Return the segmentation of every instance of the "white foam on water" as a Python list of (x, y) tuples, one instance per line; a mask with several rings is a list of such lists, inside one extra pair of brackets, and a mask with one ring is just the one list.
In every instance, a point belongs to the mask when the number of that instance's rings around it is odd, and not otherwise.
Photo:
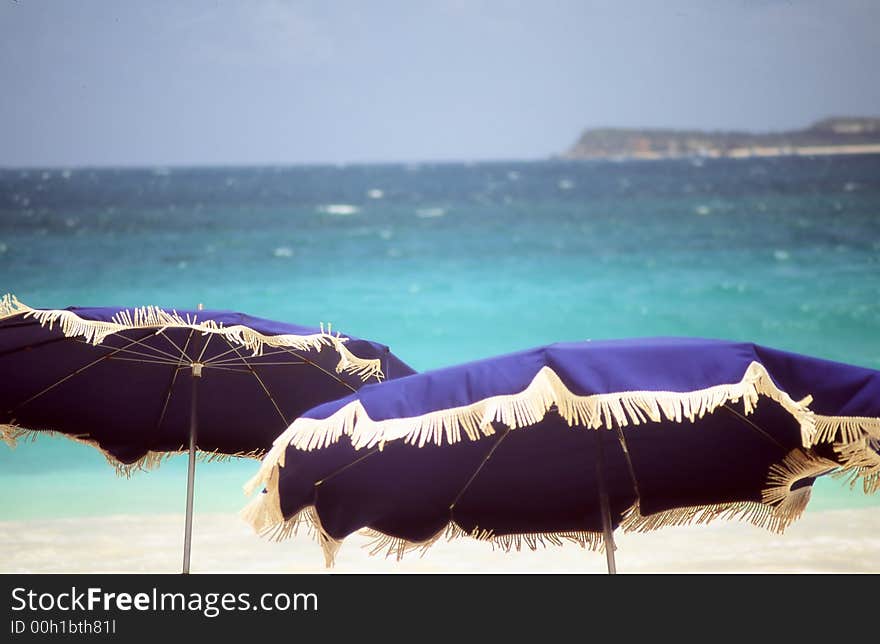
[(294, 252), (292, 248), (285, 246), (276, 247), (273, 251), (273, 256), (280, 258), (288, 258), (293, 256)]
[(349, 204), (327, 204), (318, 207), (318, 211), (325, 214), (337, 216), (348, 216), (356, 214), (360, 211), (360, 207)]
[(694, 213), (698, 215), (704, 216), (711, 213), (711, 208), (706, 205), (699, 205), (694, 208)]
[(441, 217), (445, 215), (447, 211), (443, 208), (437, 207), (431, 207), (429, 208), (423, 208), (417, 209), (416, 213), (419, 218), (432, 218)]
[(560, 179), (557, 183), (558, 188), (562, 190), (570, 190), (574, 188), (575, 184), (572, 180), (564, 178), (565, 179)]
[(373, 188), (367, 191), (367, 196), (372, 199), (380, 199), (384, 197), (384, 192), (380, 189)]
[(790, 253), (787, 251), (782, 249), (778, 249), (773, 252), (774, 258), (778, 261), (787, 261), (790, 257)]

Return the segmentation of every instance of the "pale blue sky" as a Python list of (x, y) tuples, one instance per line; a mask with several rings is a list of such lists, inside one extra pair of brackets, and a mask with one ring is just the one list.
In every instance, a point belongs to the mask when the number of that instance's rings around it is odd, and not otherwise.
[(644, 126), (762, 130), (798, 128), (830, 115), (879, 115), (880, 3), (875, 0), (579, 0), (397, 0), (149, 0), (0, 0), (0, 166), (161, 165), (298, 163), (446, 160), (540, 159), (565, 150), (587, 126)]

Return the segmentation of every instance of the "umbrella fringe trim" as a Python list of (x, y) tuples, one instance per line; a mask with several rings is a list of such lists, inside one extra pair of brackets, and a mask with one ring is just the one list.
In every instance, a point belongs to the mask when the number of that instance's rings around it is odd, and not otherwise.
[(393, 557), (400, 562), (407, 553), (417, 552), (422, 558), (432, 546), (445, 537), (449, 541), (456, 537), (455, 531), (461, 530), (455, 523), (449, 523), (430, 538), (422, 541), (410, 541), (389, 535), (377, 530), (369, 529), (360, 530), (360, 534), (370, 539), (363, 547), (372, 556), (380, 556), (384, 553), (385, 558)]
[(337, 332), (333, 334), (329, 323), (325, 332), (323, 322), (320, 333), (304, 336), (290, 334), (282, 335), (264, 335), (244, 325), (224, 326), (211, 320), (198, 322), (196, 315), (181, 316), (174, 309), (170, 312), (154, 306), (149, 306), (123, 310), (114, 315), (111, 322), (83, 319), (73, 311), (66, 310), (34, 309), (22, 303), (12, 294), (6, 294), (0, 300), (0, 320), (20, 315), (25, 318), (32, 317), (42, 326), (52, 329), (57, 324), (66, 337), (81, 337), (85, 342), (97, 346), (109, 336), (123, 331), (135, 329), (155, 329), (158, 334), (168, 327), (189, 328), (203, 334), (216, 334), (250, 351), (254, 357), (262, 355), (265, 347), (320, 351), (324, 346), (332, 347), (339, 355), (336, 372), (357, 375), (364, 381), (374, 378), (379, 381), (384, 378), (380, 359), (367, 359), (356, 356), (343, 344), (349, 340)]
[[(667, 527), (706, 524), (719, 519), (743, 521), (779, 534), (803, 515), (811, 496), (811, 486), (791, 489), (798, 481), (820, 475), (839, 467), (836, 462), (815, 455), (803, 449), (794, 449), (781, 462), (770, 467), (761, 502), (747, 501), (691, 506), (642, 516), (638, 501), (624, 513), (620, 528), (625, 532), (648, 532)], [(534, 551), (540, 547), (561, 546), (568, 541), (595, 552), (605, 551), (604, 535), (600, 532), (574, 531), (496, 535), (492, 531), (478, 528), (467, 531), (451, 520), (446, 526), (424, 541), (412, 541), (390, 535), (374, 529), (364, 529), (359, 532), (371, 540), (363, 546), (371, 556), (382, 555), (400, 560), (409, 553), (416, 552), (422, 557), (431, 546), (442, 539), (450, 541), (464, 536), (488, 542), (506, 552), (521, 551), (525, 546)], [(282, 514), (278, 489), (279, 470), (275, 467), (266, 483), (265, 489), (241, 511), (240, 516), (260, 535), (273, 541), (281, 541), (295, 536), (301, 527), (305, 527), (322, 548), (328, 568), (333, 566), (342, 541), (333, 538), (323, 529), (317, 510), (312, 504), (286, 520)]]
[(315, 506), (308, 506), (286, 520), (281, 510), (278, 489), (278, 473), (276, 469), (267, 482), (266, 489), (251, 500), (239, 513), (240, 518), (250, 525), (258, 535), (271, 541), (279, 542), (296, 536), (303, 526), (307, 531), (320, 545), (324, 554), (325, 564), (328, 568), (333, 566), (336, 554), (341, 546), (342, 542), (333, 538), (324, 530)]
[(814, 442), (836, 442), (849, 443), (858, 442), (866, 436), (876, 439), (880, 439), (880, 418), (848, 416), (828, 416), (815, 414), (815, 420), (816, 434)]
[(323, 552), (326, 568), (334, 567), (336, 556), (342, 544), (341, 540), (334, 539), (324, 530), (315, 506), (308, 506), (288, 519), (284, 519), (277, 501), (277, 494), (274, 500), (266, 493), (262, 493), (251, 501), (240, 511), (239, 516), (254, 529), (258, 535), (270, 541), (280, 542), (296, 536), (303, 527), (311, 537), (317, 541)]
[(761, 394), (776, 402), (795, 418), (800, 426), (803, 446), (808, 447), (815, 442), (814, 414), (808, 408), (810, 397), (797, 402), (775, 385), (763, 365), (752, 361), (740, 382), (715, 386), (691, 392), (636, 391), (580, 396), (572, 393), (550, 367), (543, 366), (523, 392), (486, 398), (469, 405), (427, 413), (421, 416), (373, 421), (359, 400), (352, 401), (325, 419), (297, 418), (273, 443), (258, 472), (244, 487), (248, 496), (264, 484), (274, 468), (283, 467), (286, 449), (290, 446), (306, 451), (329, 446), (347, 434), (356, 449), (382, 447), (388, 441), (402, 439), (406, 442), (421, 447), (430, 442), (440, 445), (462, 441), (462, 434), (472, 441), (496, 433), (492, 423), (496, 421), (515, 429), (536, 425), (553, 407), (570, 426), (579, 425), (595, 429), (659, 422), (665, 418), (673, 422), (693, 421), (715, 411), (721, 405), (742, 400), (745, 414), (752, 413)]
[[(644, 533), (668, 527), (672, 527), (708, 524), (718, 519), (744, 521), (757, 527), (767, 529), (772, 532), (782, 533), (790, 522), (776, 515), (774, 508), (755, 501), (743, 501), (682, 507), (642, 516), (638, 503), (631, 507), (624, 515), (620, 525), (626, 533), (633, 532)], [(801, 499), (797, 502), (805, 506), (807, 502)]]
[(385, 442), (402, 439), (408, 443), (421, 447), (430, 442), (439, 445), (460, 442), (464, 436), (473, 440), (496, 433), (491, 423), (499, 422), (513, 429), (536, 425), (553, 407), (570, 426), (578, 425), (594, 429), (620, 427), (667, 420), (680, 423), (685, 419), (693, 421), (715, 411), (721, 405), (742, 400), (746, 415), (753, 411), (760, 396), (768, 397), (781, 406), (799, 422), (804, 447), (814, 444), (816, 435), (814, 415), (808, 408), (811, 397), (797, 402), (775, 385), (763, 365), (752, 361), (740, 382), (718, 385), (690, 392), (648, 391), (629, 391), (581, 396), (571, 392), (551, 367), (543, 366), (527, 387), (519, 393), (489, 397), (466, 406), (434, 411), (417, 417), (397, 418), (373, 421), (359, 400), (355, 400), (325, 419), (298, 418), (276, 442), (306, 450), (325, 447), (337, 441), (344, 434), (350, 437), (355, 448), (382, 446)]
[[(52, 430), (35, 430), (7, 424), (0, 426), (0, 439), (13, 449), (21, 442), (34, 442), (38, 436), (45, 435), (61, 437), (93, 448), (100, 452), (115, 471), (117, 476), (129, 478), (136, 472), (153, 470), (172, 457), (188, 453), (188, 448), (181, 447), (177, 450), (165, 451), (148, 451), (144, 456), (130, 463), (124, 463), (102, 447), (96, 440), (88, 438), (82, 435), (72, 435)], [(261, 459), (267, 451), (258, 449), (233, 453), (225, 453), (217, 451), (197, 450), (196, 455), (197, 460), (202, 463), (223, 462), (236, 458), (244, 458)]]
[(783, 533), (786, 528), (801, 517), (811, 498), (812, 485), (795, 489), (791, 487), (800, 480), (817, 476), (839, 467), (836, 462), (815, 455), (803, 449), (795, 449), (785, 456), (782, 462), (771, 465), (767, 478), (767, 486), (762, 492), (762, 502), (744, 501), (700, 505), (677, 508), (642, 516), (638, 500), (624, 515), (620, 527), (626, 532), (647, 532), (667, 527), (708, 524), (716, 520), (740, 520), (775, 533)]
[[(804, 486), (793, 490), (794, 485), (802, 480), (837, 471), (840, 466), (837, 462), (820, 456), (803, 449), (794, 449), (787, 454), (781, 462), (772, 464), (768, 473), (767, 483), (768, 487), (762, 492), (762, 502), (774, 507), (778, 515), (793, 520), (799, 518), (806, 506), (812, 485)], [(797, 497), (799, 492), (807, 491), (806, 497), (803, 501), (803, 507), (792, 501)]]
[(843, 478), (852, 489), (861, 482), (864, 494), (872, 494), (880, 490), (880, 439), (865, 437), (860, 440), (844, 444), (835, 444), (834, 449), (843, 462), (841, 470), (833, 475), (837, 478)]
[(359, 532), (371, 540), (362, 547), (372, 556), (381, 555), (401, 561), (406, 554), (417, 551), (420, 557), (425, 555), (431, 546), (441, 540), (449, 542), (464, 537), (468, 537), (491, 544), (493, 550), (498, 549), (506, 552), (521, 551), (526, 547), (533, 552), (542, 547), (561, 546), (568, 542), (596, 552), (604, 551), (604, 536), (603, 532), (571, 531), (536, 533), (521, 533), (497, 535), (490, 530), (484, 530), (477, 527), (470, 531), (463, 530), (456, 522), (452, 521), (434, 535), (423, 541), (412, 541), (390, 535), (374, 529), (365, 529)]
[(843, 478), (853, 488), (860, 483), (865, 494), (872, 494), (880, 490), (880, 418), (843, 416), (835, 417), (816, 415), (817, 442), (833, 442), (833, 447), (841, 462), (841, 469), (833, 475), (837, 478)]
[[(561, 546), (568, 542), (596, 552), (604, 551), (604, 536), (602, 532), (570, 531), (547, 533), (528, 533), (497, 535), (491, 531), (477, 528), (467, 532), (454, 521), (450, 522), (431, 537), (422, 541), (411, 541), (371, 529), (364, 529), (358, 532), (370, 540), (363, 546), (372, 557), (384, 554), (385, 558), (393, 557), (399, 561), (408, 553), (418, 552), (421, 557), (436, 543), (441, 540), (452, 541), (459, 538), (468, 537), (490, 543), (493, 549), (497, 548), (506, 552), (519, 551), (526, 547), (533, 551), (541, 547)], [(303, 529), (321, 546), (327, 568), (333, 567), (338, 552), (343, 542), (330, 536), (323, 527), (315, 505), (307, 506), (288, 519), (283, 518), (276, 494), (272, 495), (267, 489), (246, 505), (238, 515), (251, 526), (258, 535), (271, 541), (278, 542), (294, 537)]]

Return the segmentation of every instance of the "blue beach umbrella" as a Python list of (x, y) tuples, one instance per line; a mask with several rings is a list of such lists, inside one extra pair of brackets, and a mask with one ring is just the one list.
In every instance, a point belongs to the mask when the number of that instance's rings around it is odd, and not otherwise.
[(194, 473), (196, 454), (211, 459), (239, 456), (259, 458), (271, 447), (273, 439), (306, 409), (354, 392), (365, 383), (413, 373), (412, 369), (392, 354), (387, 346), (316, 328), (297, 326), (229, 311), (171, 310), (156, 307), (37, 309), (26, 306), (9, 294), (0, 299), (0, 437), (12, 446), (22, 438), (43, 433), (57, 433), (98, 448), (121, 475), (156, 466), (169, 455), (187, 451), (189, 458), (183, 573), (189, 572)]
[(276, 441), (245, 491), (261, 491), (242, 513), (259, 533), (281, 540), (306, 525), (318, 535), (329, 566), (344, 537), (363, 529), (375, 536), (374, 549), (399, 556), (412, 548), (425, 548), (441, 538), (469, 535), (510, 549), (571, 541), (606, 553), (610, 573), (615, 571), (613, 530), (640, 531), (734, 517), (780, 533), (804, 512), (816, 477), (829, 474), (848, 477), (873, 493), (880, 487), (880, 372), (746, 343), (680, 337), (555, 344), (366, 386), (351, 395), (304, 412)]

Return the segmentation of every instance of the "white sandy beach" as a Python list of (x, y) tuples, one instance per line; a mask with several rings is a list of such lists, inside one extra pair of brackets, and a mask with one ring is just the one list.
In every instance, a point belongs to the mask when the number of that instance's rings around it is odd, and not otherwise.
[[(670, 528), (647, 534), (616, 534), (618, 573), (880, 573), (880, 508), (870, 508), (808, 512), (781, 536), (738, 522), (719, 521), (705, 525)], [(306, 533), (279, 544), (257, 537), (236, 514), (197, 514), (194, 521), (192, 573), (327, 573), (605, 573), (605, 554), (583, 550), (574, 544), (510, 553), (492, 549), (490, 544), (463, 539), (435, 544), (424, 556), (412, 552), (401, 560), (369, 555), (364, 546), (368, 540), (356, 535), (347, 540), (338, 554), (335, 568), (325, 569), (321, 550)], [(183, 525), (183, 515), (168, 515), (8, 521), (0, 522), (0, 573), (95, 572), (175, 573), (180, 571)]]

